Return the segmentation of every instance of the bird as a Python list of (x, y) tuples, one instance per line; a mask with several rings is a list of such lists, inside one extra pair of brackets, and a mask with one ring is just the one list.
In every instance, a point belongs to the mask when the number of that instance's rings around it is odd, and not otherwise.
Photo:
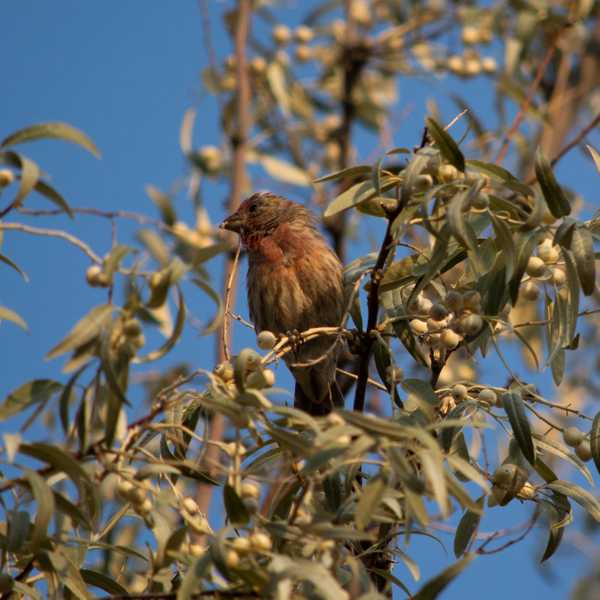
[[(316, 327), (341, 325), (345, 310), (342, 263), (317, 228), (317, 219), (311, 211), (302, 205), (271, 192), (256, 192), (243, 201), (237, 210), (223, 221), (221, 228), (238, 233), (248, 256), (247, 293), (250, 317), (258, 334), (263, 331), (270, 331), (277, 335), (286, 335)], [(316, 416), (326, 415), (335, 407), (343, 406), (344, 399), (335, 377), (337, 359), (343, 343), (340, 339), (329, 336), (321, 336), (298, 344), (283, 357), (295, 380), (294, 407)]]

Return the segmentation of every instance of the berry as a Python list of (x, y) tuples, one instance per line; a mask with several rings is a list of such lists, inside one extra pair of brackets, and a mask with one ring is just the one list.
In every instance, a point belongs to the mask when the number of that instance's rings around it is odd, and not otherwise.
[(264, 350), (271, 350), (275, 345), (277, 341), (277, 338), (273, 332), (265, 330), (259, 333), (257, 337), (257, 343), (258, 347)]
[(576, 455), (583, 461), (588, 461), (592, 458), (592, 454), (590, 442), (585, 439), (579, 443), (575, 449)]
[(577, 447), (585, 438), (585, 433), (576, 427), (572, 426), (564, 429), (562, 433), (564, 442), (569, 446), (573, 447)]
[(466, 399), (468, 395), (468, 391), (465, 385), (461, 384), (456, 384), (452, 387), (451, 392), (452, 396), (456, 402), (460, 402)]
[(479, 392), (478, 396), (479, 400), (489, 403), (492, 406), (496, 405), (498, 400), (496, 394), (492, 389), (484, 388)]
[(536, 278), (541, 277), (545, 273), (546, 267), (545, 263), (542, 259), (538, 257), (533, 256), (529, 258), (529, 260), (526, 269), (526, 273), (530, 276)]

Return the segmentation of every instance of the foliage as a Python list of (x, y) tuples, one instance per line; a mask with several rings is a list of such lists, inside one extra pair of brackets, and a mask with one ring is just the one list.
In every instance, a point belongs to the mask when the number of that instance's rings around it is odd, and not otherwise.
[[(345, 269), (348, 315), (341, 326), (258, 340), (261, 353), (248, 347), (221, 364), (165, 371), (148, 389), (149, 407), (133, 402), (136, 365), (164, 360), (186, 327), (186, 297), (191, 286), (201, 289), (216, 307), (203, 325), (203, 334), (215, 334), (232, 312), (208, 276), (207, 262), (232, 250), (231, 241), (209, 223), (201, 192), (208, 180), (233, 180), (241, 115), (237, 113), (241, 53), (204, 72), (204, 84), (222, 100), (223, 146), (193, 147), (193, 111), (184, 116), (180, 145), (190, 164), (190, 191), (199, 218), (194, 228), (178, 220), (174, 198), (150, 185), (147, 192), (161, 219), (142, 218), (136, 244), (117, 241), (103, 258), (72, 234), (17, 222), (34, 190), (73, 218), (79, 213), (45, 180), (42, 169), (13, 146), (43, 138), (66, 139), (98, 155), (92, 140), (65, 123), (38, 124), (8, 135), (0, 145), (2, 194), (17, 188), (1, 214), (0, 230), (63, 238), (91, 258), (86, 283), (106, 291), (106, 298), (86, 313), (47, 354), (49, 360), (66, 355), (66, 380), (32, 379), (10, 393), (0, 404), (0, 420), (27, 416), (19, 433), (3, 435), (2, 459), (7, 475), (0, 483), (4, 519), (0, 527), (2, 597), (92, 597), (92, 588), (112, 595), (165, 593), (182, 600), (203, 591), (227, 591), (233, 597), (379, 598), (397, 588), (418, 599), (434, 598), (479, 556), (509, 547), (543, 521), (548, 538), (539, 560), (551, 559), (573, 519), (573, 502), (600, 522), (600, 502), (586, 487), (594, 485), (589, 462), (600, 468), (600, 415), (589, 415), (572, 398), (579, 374), (567, 368), (569, 354), (580, 355), (598, 336), (583, 320), (598, 311), (585, 301), (597, 298), (594, 244), (598, 220), (581, 218), (578, 200), (554, 174), (555, 141), (543, 142), (557, 81), (542, 84), (537, 71), (559, 51), (586, 60), (585, 47), (571, 37), (589, 38), (595, 3), (576, 3), (576, 9), (511, 3), (459, 5), (351, 1), (342, 20), (336, 2), (321, 2), (294, 31), (276, 23), (270, 45), (258, 35), (249, 37), (247, 71), (252, 83), (252, 139), (245, 158), (280, 182), (309, 190), (340, 253), (351, 223), (366, 215), (380, 221), (385, 232), (375, 253), (356, 257)], [(485, 126), (472, 110), (445, 126), (434, 104), (420, 145), (386, 150), (374, 164), (352, 164), (352, 127), (364, 126), (383, 135), (390, 122), (398, 77), (445, 73), (467, 78), (489, 76), (501, 105), (516, 102), (535, 133), (513, 130), (502, 120)], [(303, 341), (320, 335), (345, 337), (354, 356), (357, 383), (354, 408), (316, 418), (278, 402), (271, 365)], [(419, 587), (400, 579), (391, 564), (401, 561), (418, 582), (421, 570), (408, 553), (413, 536), (436, 537), (434, 524), (456, 522), (453, 564)], [(530, 519), (516, 538), (479, 535), (479, 523), (489, 509), (513, 502), (531, 506)], [(519, 352), (532, 371), (545, 370), (566, 397), (556, 401), (516, 374), (507, 355)], [(194, 495), (199, 484), (211, 485), (224, 510), (223, 522), (211, 524)], [(33, 421), (54, 414), (59, 426), (51, 440), (35, 441), (25, 436)], [(491, 157), (495, 139), (507, 148), (514, 137), (518, 149), (510, 171)], [(378, 414), (364, 412), (367, 385), (388, 401)], [(505, 68), (479, 50), (505, 39)], [(497, 358), (505, 368), (501, 381), (488, 379), (480, 365)], [(221, 440), (208, 437), (216, 416), (227, 419), (227, 436)], [(266, 3), (256, 3), (254, 18), (264, 25), (275, 20)], [(233, 38), (239, 26), (241, 5), (223, 16)], [(160, 328), (166, 341), (147, 351), (145, 332)], [(0, 318), (27, 327), (13, 308), (0, 307)], [(24, 274), (13, 258), (0, 254), (1, 266)], [(450, 52), (450, 40), (460, 32), (464, 53)], [(460, 140), (455, 132), (466, 119), (471, 132)], [(585, 487), (574, 482), (576, 471), (587, 481)], [(217, 465), (206, 458), (216, 448)], [(294, 43), (293, 58), (283, 49)], [(493, 441), (496, 453), (482, 450)]]

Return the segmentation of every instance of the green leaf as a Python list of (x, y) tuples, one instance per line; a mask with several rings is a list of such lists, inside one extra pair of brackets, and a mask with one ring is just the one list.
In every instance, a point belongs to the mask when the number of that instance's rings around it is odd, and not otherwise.
[(567, 215), (571, 212), (571, 207), (562, 189), (558, 183), (554, 175), (550, 164), (543, 154), (542, 150), (538, 148), (535, 158), (535, 169), (536, 177), (539, 183), (545, 200), (552, 215), (557, 218), (563, 217)]
[(0, 407), (0, 422), (8, 418), (21, 412), (31, 406), (37, 404), (44, 404), (56, 393), (61, 390), (63, 386), (56, 381), (43, 379), (44, 380), (34, 380), (24, 384), (9, 394)]
[(566, 328), (567, 329), (566, 338), (567, 343), (571, 344), (576, 335), (578, 317), (580, 301), (580, 289), (578, 280), (577, 269), (573, 258), (571, 252), (561, 247), (561, 253), (563, 257), (565, 264), (566, 282), (569, 293), (569, 298), (566, 304), (567, 311)]
[(7, 147), (22, 143), (48, 138), (60, 139), (71, 142), (80, 146), (87, 150), (99, 159), (100, 154), (97, 148), (88, 136), (78, 129), (64, 122), (48, 122), (30, 126), (19, 130), (9, 135), (0, 143), (0, 147)]
[(4, 255), (0, 253), (0, 262), (2, 262), (6, 264), (12, 268), (20, 274), (27, 283), (29, 280), (28, 276), (13, 261)]
[(598, 171), (600, 174), (600, 154), (590, 145), (586, 145), (586, 147), (591, 156)]
[(119, 244), (112, 247), (109, 254), (103, 261), (103, 271), (110, 280), (112, 281), (113, 274), (116, 272), (121, 262), (126, 255), (133, 251), (133, 248), (120, 244)]
[(94, 485), (80, 462), (68, 453), (57, 446), (41, 442), (30, 444), (20, 444), (19, 451), (22, 453), (49, 464), (55, 472), (64, 472), (75, 484), (81, 490), (84, 486), (93, 489)]
[(284, 116), (289, 116), (291, 101), (289, 94), (288, 86), (284, 69), (280, 63), (276, 61), (271, 61), (267, 68), (267, 81), (275, 99)]
[(250, 515), (242, 500), (233, 487), (225, 484), (223, 492), (223, 497), (226, 514), (230, 522), (235, 525), (244, 525), (250, 521)]
[(134, 363), (143, 364), (158, 360), (164, 356), (175, 346), (181, 335), (185, 323), (186, 311), (185, 303), (183, 294), (178, 284), (176, 288), (178, 300), (178, 311), (174, 327), (171, 335), (160, 348), (157, 349), (144, 356), (135, 358)]
[(15, 553), (19, 553), (28, 537), (31, 526), (29, 512), (14, 510), (7, 511), (7, 516), (6, 547), (6, 551)]
[(555, 505), (549, 502), (543, 502), (543, 506), (548, 518), (548, 540), (542, 557), (540, 561), (542, 563), (550, 558), (557, 550), (562, 540), (565, 529), (565, 520), (564, 516)]
[(58, 551), (48, 551), (47, 555), (61, 584), (62, 584), (77, 598), (83, 600), (91, 600), (92, 596), (88, 591), (83, 579), (78, 569), (64, 553)]
[(509, 283), (510, 294), (513, 307), (517, 302), (522, 278), (525, 273), (529, 259), (534, 251), (539, 235), (539, 231), (523, 232), (520, 237), (516, 239), (517, 257), (516, 266), (512, 278)]
[(522, 183), (513, 175), (507, 170), (500, 166), (493, 163), (484, 162), (476, 160), (467, 160), (466, 162), (467, 166), (477, 171), (485, 174), (496, 180), (501, 182), (510, 189), (526, 196), (532, 195), (532, 191), (530, 187)]
[(197, 592), (201, 587), (201, 582), (205, 575), (209, 570), (212, 565), (211, 553), (207, 552), (204, 555), (192, 562), (181, 582), (181, 584), (177, 591), (176, 600), (192, 600), (192, 598), (197, 597)]
[(529, 461), (532, 466), (535, 464), (535, 449), (532, 436), (531, 429), (528, 419), (525, 413), (524, 403), (520, 394), (514, 391), (510, 391), (502, 395), (502, 403), (509, 420), (515, 438), (525, 458)]
[(386, 483), (382, 475), (373, 477), (363, 489), (356, 507), (355, 516), (355, 521), (356, 525), (359, 530), (364, 530), (372, 519), (374, 513), (380, 503), (386, 488)]
[(151, 229), (142, 229), (137, 232), (136, 236), (140, 243), (144, 245), (154, 259), (159, 263), (161, 267), (165, 267), (168, 265), (170, 258), (170, 252), (162, 237), (155, 231)]
[(600, 474), (600, 412), (595, 415), (592, 425), (590, 433), (590, 443), (592, 455), (593, 460), (597, 470)]
[[(458, 558), (464, 554), (474, 538), (479, 527), (481, 516), (481, 511), (478, 513), (467, 509), (458, 524), (454, 540), (454, 552), (456, 557)], [(483, 496), (477, 500), (477, 504), (482, 510), (483, 508), (484, 497)]]
[(328, 181), (337, 181), (339, 180), (355, 178), (359, 176), (370, 174), (372, 171), (372, 167), (368, 165), (358, 165), (350, 167), (329, 174), (314, 180), (314, 183), (320, 183)]
[(31, 551), (35, 553), (42, 542), (46, 539), (48, 526), (55, 509), (54, 498), (53, 494), (46, 482), (38, 473), (32, 470), (25, 469), (24, 473), (32, 493), (37, 505), (37, 509), (32, 531), (31, 536)]
[(495, 244), (501, 258), (505, 266), (505, 279), (507, 283), (512, 277), (514, 270), (514, 266), (516, 262), (516, 250), (511, 230), (505, 222), (497, 217), (494, 213), (490, 212), (490, 217), (495, 235)]
[[(377, 192), (373, 186), (372, 180), (359, 182), (355, 184), (340, 194), (329, 204), (324, 213), (324, 217), (328, 218), (350, 208), (357, 206), (366, 201), (375, 197)], [(393, 176), (384, 176), (381, 181), (381, 187), (382, 191), (386, 191), (396, 185), (401, 180), (397, 177)]]
[(72, 218), (74, 218), (74, 214), (69, 205), (60, 193), (53, 187), (49, 184), (42, 181), (38, 180), (34, 187), (36, 191), (48, 199), (60, 208)]
[(163, 222), (168, 226), (172, 226), (176, 221), (176, 215), (171, 198), (153, 185), (147, 185), (145, 189), (146, 192), (154, 204), (159, 208)]
[(557, 480), (547, 484), (547, 487), (572, 499), (585, 509), (592, 518), (599, 522), (600, 522), (600, 503), (591, 493), (577, 485), (567, 481), (561, 480)]
[(20, 183), (18, 191), (13, 201), (13, 206), (16, 208), (20, 206), (25, 198), (35, 187), (41, 175), (40, 169), (34, 162), (22, 155), (11, 151), (0, 152), (0, 162), (4, 162), (12, 165), (20, 170)]
[[(270, 155), (261, 155), (255, 154), (254, 158), (265, 170), (272, 178), (282, 182), (298, 186), (310, 186), (312, 181), (310, 175), (304, 170), (288, 162)], [(249, 159), (251, 163), (253, 161)]]
[(572, 237), (570, 248), (573, 253), (582, 290), (587, 297), (595, 291), (595, 260), (592, 233), (585, 227), (575, 227)]
[(83, 568), (79, 570), (83, 581), (87, 584), (101, 589), (110, 594), (127, 597), (129, 594), (126, 588), (122, 586), (110, 577), (98, 571)]
[(12, 322), (16, 324), (26, 331), (28, 331), (28, 327), (26, 322), (15, 312), (8, 308), (0, 305), (0, 324), (2, 320), (7, 320)]
[(46, 359), (52, 359), (64, 353), (72, 350), (90, 341), (99, 335), (105, 328), (111, 319), (114, 306), (108, 304), (95, 307), (84, 317), (78, 322), (66, 337), (47, 353)]
[(475, 554), (468, 554), (451, 565), (439, 574), (431, 579), (412, 597), (412, 600), (433, 600), (438, 597), (443, 590), (468, 566), (475, 556)]
[(87, 367), (87, 365), (83, 365), (79, 370), (77, 370), (64, 387), (59, 400), (59, 411), (61, 423), (65, 436), (69, 436), (71, 424), (69, 420), (69, 405), (71, 398), (72, 391), (79, 377)]
[(465, 160), (463, 155), (455, 141), (434, 119), (430, 117), (426, 119), (426, 124), (428, 132), (443, 156), (448, 162), (456, 167), (461, 172), (465, 172)]

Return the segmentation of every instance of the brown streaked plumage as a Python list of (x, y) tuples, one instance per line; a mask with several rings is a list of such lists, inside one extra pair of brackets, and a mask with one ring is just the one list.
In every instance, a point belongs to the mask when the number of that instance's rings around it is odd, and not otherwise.
[[(242, 203), (237, 211), (223, 222), (222, 227), (238, 233), (248, 253), (247, 291), (250, 315), (257, 332), (268, 330), (282, 335), (295, 330), (301, 332), (313, 327), (340, 325), (344, 310), (344, 299), (341, 262), (317, 230), (314, 215), (305, 207), (277, 195), (260, 191), (251, 196)], [(302, 344), (293, 352), (286, 355), (285, 360), (296, 380), (295, 406), (315, 415), (328, 413), (334, 405), (343, 405), (343, 399), (335, 381), (335, 369), (340, 346), (339, 342), (332, 348), (333, 338), (323, 336)], [(297, 364), (313, 360), (324, 355), (325, 359), (310, 366), (301, 366)]]

